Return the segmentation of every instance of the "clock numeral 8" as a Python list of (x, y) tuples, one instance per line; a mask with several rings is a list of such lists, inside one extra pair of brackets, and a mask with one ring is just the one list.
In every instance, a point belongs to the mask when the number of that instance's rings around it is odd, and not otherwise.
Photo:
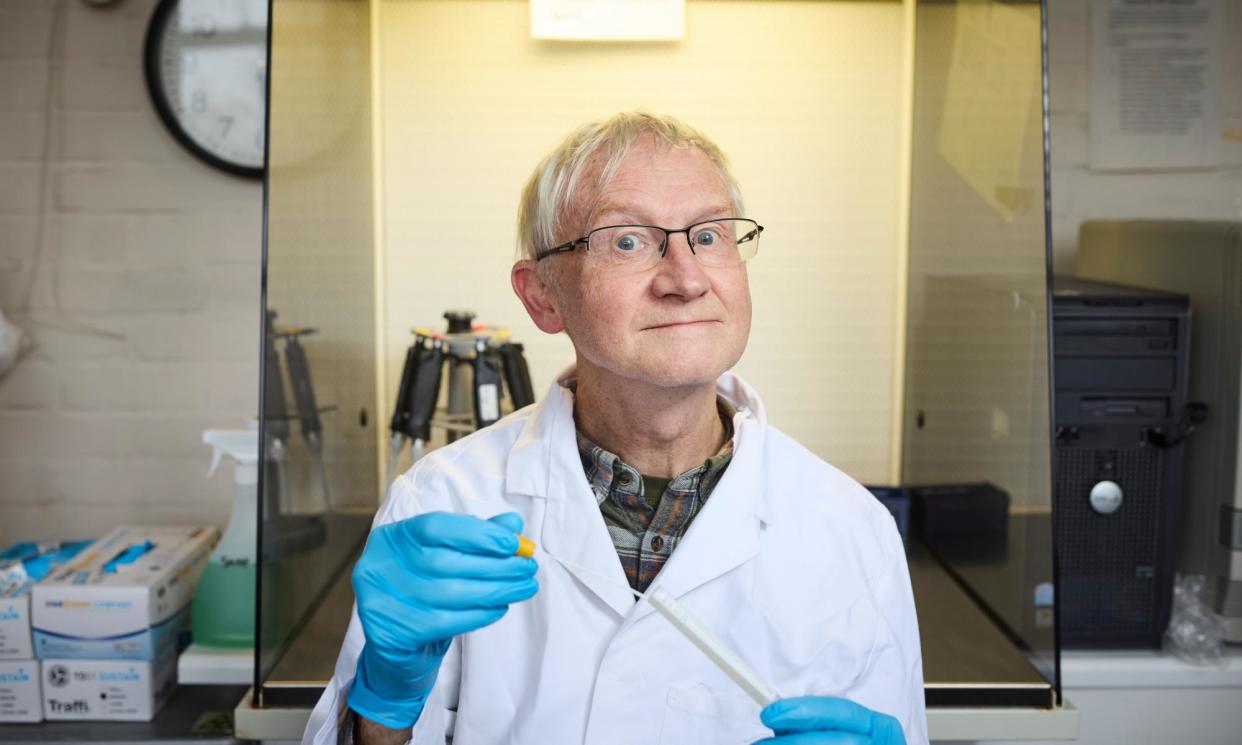
[(264, 170), (265, 115), (267, 104), (265, 79), (267, 38), (266, 23), (269, 0), (148, 0), (155, 6), (148, 24), (143, 49), (144, 75), (155, 110), (173, 137), (192, 154), (215, 168), (243, 177), (261, 178)]

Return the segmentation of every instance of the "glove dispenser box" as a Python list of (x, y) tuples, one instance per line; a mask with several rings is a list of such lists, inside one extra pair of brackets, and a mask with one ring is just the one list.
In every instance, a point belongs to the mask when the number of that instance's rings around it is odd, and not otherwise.
[(17, 661), (0, 661), (0, 723), (30, 723), (42, 721), (42, 712), (39, 669), (38, 660), (19, 660)]
[(117, 659), (151, 661), (175, 646), (188, 621), (189, 607), (197, 581), (218, 538), (218, 530), (208, 527), (119, 527), (33, 588), (31, 608), (35, 656), (41, 659)]
[(176, 653), (170, 647), (155, 661), (111, 660), (45, 660), (41, 661), (42, 713), (46, 720), (150, 721), (167, 701), (175, 687)]

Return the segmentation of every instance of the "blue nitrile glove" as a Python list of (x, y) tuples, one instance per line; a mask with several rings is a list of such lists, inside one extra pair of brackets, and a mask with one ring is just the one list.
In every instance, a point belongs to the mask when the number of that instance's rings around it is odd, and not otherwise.
[(403, 729), (415, 724), (434, 685), (438, 669), (453, 637), (492, 624), (506, 614), (509, 604), (531, 598), (538, 589), (535, 560), (516, 556), (523, 519), (515, 513), (506, 513), (487, 520), (453, 513), (435, 512), (378, 527), (372, 532), (351, 576), (358, 609), (366, 640), (349, 697), (349, 707), (366, 718), (390, 728)]
[(762, 709), (760, 716), (764, 725), (774, 730), (775, 737), (758, 741), (754, 745), (881, 745), (905, 745), (906, 741), (899, 722), (891, 716), (877, 712), (845, 699), (834, 697), (807, 696), (779, 700)]

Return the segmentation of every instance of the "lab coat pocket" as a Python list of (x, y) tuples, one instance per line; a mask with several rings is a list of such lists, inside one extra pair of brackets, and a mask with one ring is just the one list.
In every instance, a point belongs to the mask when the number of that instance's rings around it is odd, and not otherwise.
[(726, 645), (736, 650), (744, 650), (746, 659), (785, 696), (799, 695), (811, 691), (847, 691), (864, 675), (874, 644), (877, 626), (883, 622), (868, 594), (859, 592), (845, 598), (761, 597), (754, 602), (742, 605), (734, 614), (724, 635)]
[(759, 720), (759, 708), (752, 700), (741, 694), (731, 695), (718, 695), (701, 686), (690, 688), (670, 687), (668, 694), (659, 743), (669, 745), (747, 745), (772, 734)]

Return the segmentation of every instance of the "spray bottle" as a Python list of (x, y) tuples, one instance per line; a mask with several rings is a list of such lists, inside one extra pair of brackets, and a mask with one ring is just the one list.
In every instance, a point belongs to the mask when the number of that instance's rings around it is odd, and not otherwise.
[(195, 643), (203, 646), (232, 648), (253, 647), (255, 636), (256, 534), (257, 493), (259, 444), (257, 431), (252, 430), (208, 430), (203, 433), (203, 441), (214, 448), (213, 460), (208, 476), (213, 475), (225, 455), (236, 459), (234, 474), (234, 501), (230, 521), (219, 543), (214, 550), (199, 581), (192, 608), (192, 630)]

